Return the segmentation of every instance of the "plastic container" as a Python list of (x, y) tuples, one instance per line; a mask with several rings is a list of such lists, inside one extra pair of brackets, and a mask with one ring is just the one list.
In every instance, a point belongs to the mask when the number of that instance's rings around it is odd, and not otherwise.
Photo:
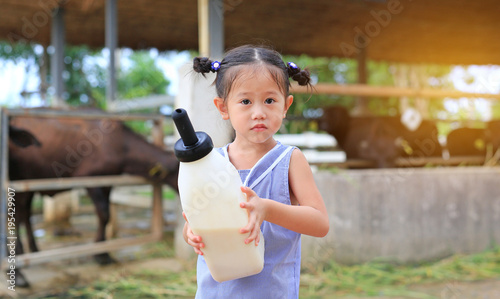
[(264, 239), (261, 232), (259, 245), (255, 246), (254, 241), (249, 244), (243, 243), (248, 234), (241, 234), (238, 230), (248, 224), (248, 213), (238, 205), (246, 199), (240, 188), (242, 183), (236, 168), (225, 158), (214, 150), (211, 138), (205, 132), (195, 132), (186, 111), (182, 109), (175, 109), (172, 117), (181, 137), (174, 146), (174, 152), (180, 163), (178, 182), (181, 204), (193, 233), (202, 237), (205, 248), (202, 249), (206, 263), (213, 278), (219, 282), (235, 279), (256, 274), (262, 271), (264, 262)]

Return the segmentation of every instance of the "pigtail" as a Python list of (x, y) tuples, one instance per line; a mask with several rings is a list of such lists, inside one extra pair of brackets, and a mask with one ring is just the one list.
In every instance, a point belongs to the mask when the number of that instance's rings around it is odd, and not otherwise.
[(311, 85), (311, 79), (309, 70), (306, 69), (302, 70), (296, 64), (292, 62), (288, 62), (287, 67), (288, 76), (294, 80), (298, 82), (298, 84), (302, 86), (306, 86)]
[(220, 64), (222, 64), (218, 61), (213, 61), (206, 57), (195, 57), (193, 60), (193, 70), (204, 75), (207, 73), (212, 72), (217, 72), (220, 68)]
[(204, 74), (211, 72), (212, 70), (211, 66), (212, 62), (209, 58), (205, 57), (195, 57), (193, 60), (193, 69), (194, 71), (199, 73)]

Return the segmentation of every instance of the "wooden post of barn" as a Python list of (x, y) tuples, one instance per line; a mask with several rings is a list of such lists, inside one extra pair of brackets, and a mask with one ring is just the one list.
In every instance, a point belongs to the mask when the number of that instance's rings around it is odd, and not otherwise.
[(59, 107), (64, 105), (64, 101), (63, 97), (64, 89), (63, 73), (64, 69), (64, 55), (65, 33), (64, 12), (63, 8), (59, 7), (54, 10), (52, 21), (51, 36), (51, 44), (54, 49), (51, 60), (52, 85), (54, 89), (55, 93), (53, 101), (51, 106), (55, 107)]
[[(151, 227), (152, 229), (152, 234), (156, 240), (161, 240), (163, 232), (163, 215), (162, 192), (162, 183), (154, 183), (153, 186), (152, 219)], [(156, 145), (162, 148), (164, 147), (163, 137), (163, 119), (158, 120), (154, 120), (154, 124), (152, 132), (153, 142)]]
[(199, 51), (200, 55), (210, 57), (214, 59), (221, 59), (224, 51), (224, 4), (222, 0), (198, 0), (198, 13), (199, 35)]
[(106, 98), (107, 104), (113, 102), (116, 98), (116, 50), (118, 43), (118, 27), (117, 4), (117, 0), (106, 0), (105, 21), (105, 39), (106, 47), (109, 52), (108, 68), (107, 75), (108, 77), (106, 91)]
[[(358, 69), (358, 84), (366, 84), (368, 79), (367, 68), (366, 52), (366, 48), (361, 48), (359, 54), (357, 58), (358, 66), (357, 71)], [(356, 105), (352, 112), (353, 115), (360, 116), (367, 115), (370, 113), (368, 107), (368, 98), (365, 96), (359, 96), (356, 100)]]
[(0, 240), (2, 241), (0, 247), (0, 266), (7, 255), (6, 249), (7, 239), (7, 219), (5, 219), (7, 215), (7, 202), (8, 188), (7, 184), (8, 178), (8, 143), (8, 121), (7, 116), (4, 109), (0, 107), (0, 214)]

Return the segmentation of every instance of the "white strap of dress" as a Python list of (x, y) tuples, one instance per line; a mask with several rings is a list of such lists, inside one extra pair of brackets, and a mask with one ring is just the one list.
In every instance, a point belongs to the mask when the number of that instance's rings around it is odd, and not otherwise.
[(225, 157), (227, 161), (231, 161), (229, 160), (228, 149), (228, 145), (230, 144), (225, 144), (227, 145), (222, 148), (224, 156)]
[[(293, 147), (288, 147), (273, 163), (270, 167), (269, 167), (254, 181), (250, 187), (250, 189), (252, 189), (270, 173), (276, 166), (286, 155), (289, 151), (293, 149)], [(249, 172), (251, 173), (247, 176), (243, 185), (247, 187), (249, 179), (251, 176), (252, 172)]]

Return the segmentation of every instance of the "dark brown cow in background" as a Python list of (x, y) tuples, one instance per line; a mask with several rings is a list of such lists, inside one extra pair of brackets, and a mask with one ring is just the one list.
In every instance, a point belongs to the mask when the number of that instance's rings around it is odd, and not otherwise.
[(500, 148), (500, 120), (494, 120), (485, 123), (485, 128), (471, 128), (465, 127), (456, 129), (450, 132), (447, 137), (447, 146), (450, 156), (480, 156), (488, 158), (492, 157), (498, 161), (500, 153), (496, 153)]
[(488, 142), (485, 129), (479, 128), (469, 128), (465, 127), (455, 129), (450, 132), (447, 137), (447, 147), (450, 157), (463, 156), (486, 156), (486, 150)]
[(485, 158), (484, 165), (498, 165), (500, 160), (500, 120), (494, 120), (485, 123), (485, 128), (469, 128), (465, 127), (456, 129), (450, 132), (447, 137), (447, 148), (451, 157), (462, 156), (477, 156)]
[(489, 142), (492, 146), (493, 152), (494, 154), (498, 151), (500, 150), (500, 120), (493, 120), (488, 122), (487, 121), (486, 132), (486, 137)]
[[(133, 132), (121, 122), (108, 120), (92, 120), (56, 119), (25, 117), (12, 117), (9, 124), (9, 132), (16, 132), (15, 136), (24, 135), (24, 142), (30, 133), (42, 146), (21, 147), (19, 141), (13, 142), (12, 135), (9, 141), (9, 175), (11, 180), (35, 179), (65, 177), (94, 176), (129, 174), (142, 176), (152, 181), (161, 182), (168, 185), (177, 190), (177, 179), (179, 164), (173, 153), (168, 152), (148, 142), (141, 136)], [(93, 202), (98, 218), (98, 229), (95, 240), (97, 242), (105, 240), (105, 228), (109, 220), (109, 199), (111, 187), (86, 188)], [(21, 222), (25, 224), (31, 251), (37, 251), (30, 220), (31, 212), (31, 204), (34, 192), (16, 193), (16, 227), (19, 228)], [(102, 264), (113, 262), (108, 253), (95, 255), (97, 261)], [(18, 242), (16, 248), (17, 254), (21, 254), (25, 251), (18, 235)], [(42, 194), (52, 195), (63, 190), (43, 191)], [(22, 282), (18, 282), (17, 286), (22, 286)]]
[(401, 129), (402, 133), (402, 137), (409, 147), (402, 156), (414, 158), (429, 157), (442, 157), (443, 153), (443, 150), (438, 138), (438, 130), (435, 122), (428, 120), (422, 120), (422, 121), (418, 128), (413, 131), (409, 130), (404, 127)]
[(346, 154), (346, 159), (364, 159), (372, 161), (380, 168), (393, 167), (395, 159), (401, 155), (403, 150), (402, 146), (398, 144), (399, 131), (392, 118), (370, 117), (351, 117), (347, 109), (341, 106), (331, 106), (323, 109), (324, 113), (318, 121), (318, 125), (319, 129), (325, 131), (336, 138), (339, 146)]
[(347, 159), (366, 159), (374, 162), (378, 168), (395, 167), (395, 163), (396, 159), (401, 157), (410, 158), (416, 158), (436, 156), (442, 156), (442, 149), (438, 140), (437, 127), (432, 121), (423, 121), (419, 128), (413, 132), (409, 130), (400, 122), (400, 117), (394, 116), (379, 116), (351, 117), (347, 109), (341, 106), (331, 106), (323, 109), (324, 111), (323, 115), (318, 121), (319, 129), (325, 131), (336, 138), (340, 148), (346, 153)]

